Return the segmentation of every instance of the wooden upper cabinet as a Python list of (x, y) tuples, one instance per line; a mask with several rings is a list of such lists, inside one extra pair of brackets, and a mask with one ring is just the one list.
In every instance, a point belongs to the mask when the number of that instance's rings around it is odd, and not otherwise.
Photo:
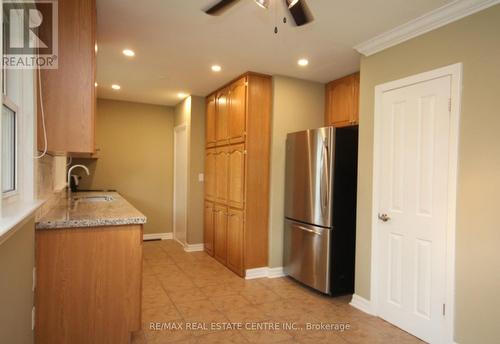
[(204, 248), (207, 253), (212, 256), (214, 255), (214, 204), (211, 202), (205, 202), (204, 211)]
[(206, 146), (211, 147), (215, 146), (216, 142), (216, 96), (210, 96), (207, 98), (206, 109)]
[(219, 205), (215, 205), (214, 210), (214, 257), (219, 261), (224, 264), (226, 264), (227, 252), (227, 208)]
[(228, 209), (226, 238), (227, 244), (227, 258), (226, 264), (229, 269), (241, 276), (244, 276), (243, 261), (243, 249), (244, 227), (244, 213), (242, 210)]
[(229, 89), (227, 88), (222, 90), (217, 94), (216, 103), (216, 113), (215, 117), (216, 129), (216, 141), (217, 145), (226, 145), (229, 141), (228, 121), (229, 119)]
[(205, 157), (205, 197), (209, 200), (214, 201), (216, 197), (216, 171), (215, 173), (216, 166), (216, 148), (211, 148), (206, 150)]
[[(49, 152), (95, 153), (95, 118), (96, 96), (95, 81), (96, 59), (96, 5), (95, 0), (80, 0), (78, 1), (58, 1), (58, 69), (41, 69), (41, 79), (43, 104)], [(40, 104), (38, 104), (38, 119), (37, 123), (38, 137), (37, 145), (39, 150), (44, 150), (44, 136)]]
[(230, 143), (237, 143), (245, 141), (246, 129), (246, 101), (247, 85), (246, 78), (242, 78), (234, 83), (229, 87), (229, 137)]
[(228, 161), (229, 169), (228, 192), (228, 205), (232, 207), (243, 209), (245, 201), (245, 163), (246, 157), (244, 144), (233, 145), (229, 147), (228, 155), (229, 163)]
[(216, 192), (216, 202), (224, 204), (227, 204), (228, 188), (228, 182), (227, 184), (228, 176), (228, 165), (229, 161), (228, 156), (228, 147), (216, 148), (215, 161), (215, 170)]
[(328, 126), (332, 126), (339, 127), (357, 125), (359, 122), (359, 73), (356, 73), (331, 82), (326, 85), (326, 97), (325, 120), (325, 124)]

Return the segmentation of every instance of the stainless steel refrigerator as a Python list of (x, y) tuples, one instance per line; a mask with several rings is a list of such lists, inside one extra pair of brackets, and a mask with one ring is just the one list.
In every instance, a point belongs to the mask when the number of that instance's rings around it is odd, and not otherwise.
[(324, 293), (334, 295), (352, 293), (354, 288), (355, 233), (356, 213), (356, 199), (358, 132), (357, 127), (336, 128), (327, 127), (288, 134), (286, 144), (285, 228), (284, 235), (284, 269), (286, 274), (300, 282)]

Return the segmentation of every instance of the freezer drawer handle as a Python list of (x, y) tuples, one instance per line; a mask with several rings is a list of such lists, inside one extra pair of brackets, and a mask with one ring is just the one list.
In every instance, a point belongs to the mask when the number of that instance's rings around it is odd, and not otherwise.
[(292, 226), (302, 230), (315, 234), (320, 236), (323, 234), (320, 231), (308, 228), (303, 226), (298, 225), (294, 225)]

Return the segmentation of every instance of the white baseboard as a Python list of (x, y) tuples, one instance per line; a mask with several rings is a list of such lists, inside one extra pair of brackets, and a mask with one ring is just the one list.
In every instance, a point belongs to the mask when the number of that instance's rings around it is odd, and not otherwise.
[(145, 234), (143, 235), (143, 239), (144, 241), (155, 240), (169, 240), (173, 239), (173, 233), (171, 232), (167, 233), (163, 233)]
[(351, 306), (368, 314), (373, 315), (374, 315), (370, 301), (358, 295), (354, 294), (350, 303)]
[(251, 280), (249, 279), (268, 278), (276, 278), (285, 276), (284, 272), (282, 267), (271, 268), (267, 267), (260, 267), (262, 268), (247, 269), (245, 275), (245, 279)]
[(247, 269), (245, 272), (245, 279), (252, 279), (263, 278), (268, 276), (268, 269), (267, 267), (263, 267), (261, 268)]
[(284, 267), (278, 267), (274, 268), (268, 268), (268, 278), (275, 278), (284, 277), (285, 275), (283, 268)]
[(194, 252), (203, 251), (204, 249), (204, 244), (185, 244), (184, 247), (184, 251), (187, 252)]

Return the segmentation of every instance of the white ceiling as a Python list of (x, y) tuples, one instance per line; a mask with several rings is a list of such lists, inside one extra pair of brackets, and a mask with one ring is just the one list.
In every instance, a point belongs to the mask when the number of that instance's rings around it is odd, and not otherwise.
[[(209, 16), (201, 11), (217, 1), (210, 0), (97, 0), (98, 14), (98, 43), (97, 76), (99, 97), (156, 104), (171, 105), (178, 103), (177, 92), (203, 96), (239, 75), (249, 70), (274, 75), (283, 75), (325, 83), (359, 69), (359, 55), (352, 47), (381, 33), (412, 20), (453, 0), (306, 0), (315, 19), (313, 23), (299, 28), (281, 22), (286, 13), (283, 0), (271, 0), (271, 9), (265, 11), (254, 4), (253, 0), (242, 0), (218, 18)], [(124, 48), (131, 48), (137, 53), (133, 59), (127, 58), (121, 53)], [(305, 68), (298, 67), (296, 61), (302, 57), (309, 58), (310, 64)], [(221, 73), (213, 73), (210, 69), (211, 64), (220, 64), (223, 69)], [(109, 86), (114, 83), (121, 85), (121, 91), (113, 91)], [(280, 32), (276, 36), (273, 31), (277, 20)]]

